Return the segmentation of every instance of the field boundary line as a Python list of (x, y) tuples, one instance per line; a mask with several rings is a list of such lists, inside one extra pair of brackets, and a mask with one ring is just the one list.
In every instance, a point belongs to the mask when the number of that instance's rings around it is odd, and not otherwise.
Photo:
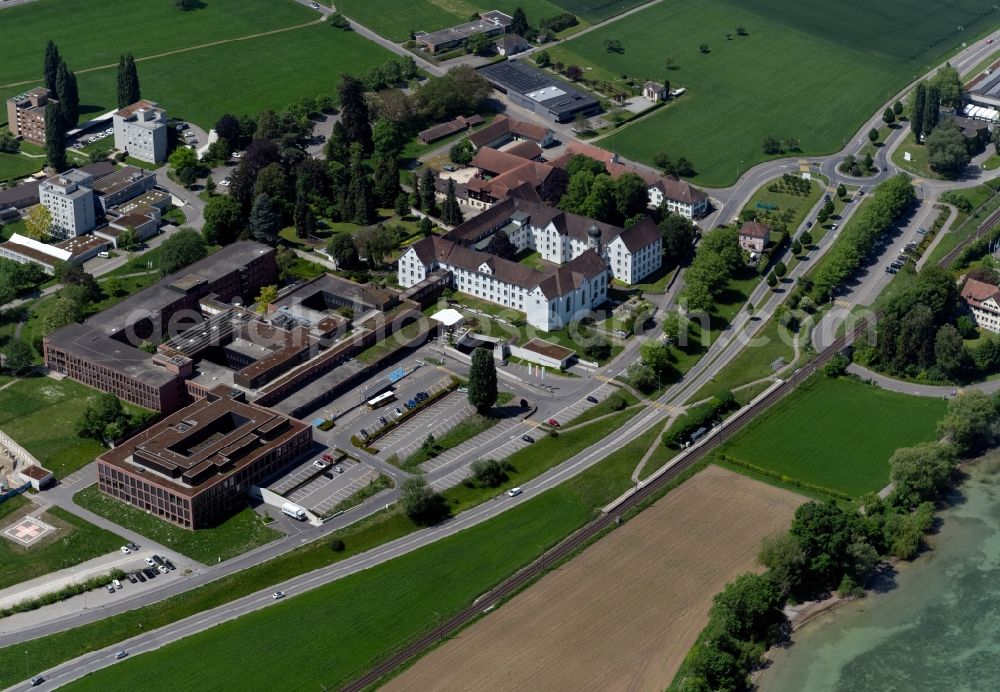
[[(149, 61), (169, 56), (235, 42), (244, 41), (276, 34), (300, 29), (323, 23), (324, 19), (321, 18), (302, 24), (280, 28), (248, 35), (218, 40), (172, 50), (147, 56), (135, 57), (135, 62)], [(88, 73), (117, 67), (117, 63), (108, 64), (80, 69), (75, 71), (76, 74)], [(38, 78), (0, 85), (0, 88), (7, 88), (25, 85), (37, 82)]]

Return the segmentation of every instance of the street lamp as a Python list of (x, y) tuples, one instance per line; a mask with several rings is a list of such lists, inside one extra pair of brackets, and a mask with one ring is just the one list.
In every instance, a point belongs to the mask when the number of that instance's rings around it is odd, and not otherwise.
[(745, 162), (742, 160), (740, 160), (739, 164), (737, 167), (737, 171), (736, 175), (737, 179), (739, 178), (741, 170), (742, 164)]
[(30, 675), (29, 670), (28, 656), (28, 652), (27, 650), (24, 652), (25, 656), (25, 669), (26, 671), (25, 676), (26, 678)]

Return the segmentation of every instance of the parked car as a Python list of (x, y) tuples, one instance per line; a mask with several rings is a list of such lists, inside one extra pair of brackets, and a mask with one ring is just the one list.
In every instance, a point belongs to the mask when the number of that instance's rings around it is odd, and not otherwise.
[(145, 558), (145, 562), (148, 566), (153, 567), (156, 563), (154, 562), (152, 558), (148, 557)]
[(388, 424), (388, 420), (384, 417), (386, 416), (380, 416), (379, 421), (382, 425), (383, 426), (387, 426)]
[(165, 559), (164, 564), (164, 565), (167, 569), (172, 571), (176, 569), (174, 565), (169, 559)]
[(526, 435), (522, 435), (521, 439), (526, 442), (531, 443), (535, 442), (534, 438), (529, 435), (525, 434)]
[(277, 600), (285, 597), (285, 593), (281, 591), (277, 591), (272, 594), (272, 599)]
[(450, 164), (447, 164), (443, 166), (444, 171), (452, 172), (456, 171), (456, 167), (455, 166)]
[(146, 582), (146, 578), (143, 572), (139, 571), (135, 573), (135, 577), (141, 582)]
[(547, 422), (549, 426), (557, 428), (561, 427), (561, 425), (556, 419), (550, 418)]
[(163, 563), (163, 559), (159, 556), (155, 554), (151, 556), (156, 565), (162, 565)]
[(359, 433), (362, 438), (362, 439), (366, 439), (369, 437), (369, 433), (366, 429), (362, 428), (359, 432)]
[(123, 546), (119, 549), (125, 554), (130, 554), (131, 552), (130, 548), (127, 546)]
[(344, 470), (342, 466), (338, 465), (339, 466), (334, 467), (334, 471), (336, 471), (336, 473), (341, 474), (345, 471)]
[(156, 577), (156, 573), (151, 567), (147, 567), (142, 570), (143, 574), (145, 574), (148, 579), (152, 579)]
[(519, 487), (514, 487), (507, 491), (508, 496), (513, 497), (520, 495), (524, 491)]
[(324, 461), (320, 460), (316, 460), (313, 462), (313, 466), (319, 469), (325, 469), (327, 465)]
[(163, 564), (157, 566), (157, 570), (162, 574), (167, 574), (168, 570)]
[(30, 684), (32, 687), (41, 685), (45, 680), (43, 676), (39, 675), (32, 678), (31, 677)]
[(599, 400), (595, 397), (591, 395), (590, 395), (586, 397), (586, 401), (591, 402), (589, 403), (595, 404), (599, 403)]
[(139, 546), (133, 543), (130, 543), (125, 546), (127, 547), (132, 551), (137, 551), (139, 550)]
[(138, 581), (134, 574), (128, 574), (127, 577), (130, 582), (130, 583), (134, 584), (138, 583)]
[(464, 386), (460, 387), (459, 387), (457, 391), (461, 393), (466, 393), (468, 392), (468, 388)]
[(417, 407), (417, 401), (414, 399), (410, 399), (403, 405), (408, 409), (413, 409)]
[(401, 417), (403, 413), (401, 409), (399, 407), (395, 407), (393, 410), (393, 414), (396, 418), (400, 418)]
[(106, 587), (106, 588), (109, 593), (115, 593), (115, 589), (113, 585), (109, 583)]
[(334, 460), (333, 456), (328, 453), (324, 453), (321, 458), (325, 461), (328, 462), (332, 463)]

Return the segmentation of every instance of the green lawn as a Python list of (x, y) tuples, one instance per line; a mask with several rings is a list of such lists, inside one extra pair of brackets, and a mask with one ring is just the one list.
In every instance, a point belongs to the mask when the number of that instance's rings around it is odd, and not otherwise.
[[(41, 515), (41, 519), (57, 529), (55, 533), (43, 539), (41, 543), (29, 548), (24, 548), (7, 539), (0, 540), (0, 564), (4, 565), (0, 573), (0, 589), (72, 566), (98, 556), (117, 551), (125, 541), (111, 532), (101, 529), (58, 507), (53, 507)], [(0, 507), (10, 515), (28, 503), (27, 498), (19, 497), (5, 502)], [(5, 518), (4, 527), (9, 523)]]
[[(45, 377), (35, 377), (18, 381), (0, 391), (0, 428), (26, 449), (58, 477), (62, 478), (90, 462), (106, 448), (94, 440), (79, 437), (76, 433), (76, 424), (88, 404), (95, 400), (100, 392), (67, 378), (60, 381)], [(126, 403), (126, 410), (135, 411), (140, 410)]]
[(176, 526), (100, 492), (95, 484), (75, 494), (74, 499), (79, 505), (191, 558), (207, 564), (229, 559), (281, 537), (282, 533), (263, 524), (253, 510), (247, 507), (217, 527), (190, 531)]
[(718, 454), (806, 483), (856, 497), (883, 488), (889, 481), (888, 459), (897, 448), (935, 439), (935, 425), (946, 411), (946, 403), (940, 399), (915, 397), (889, 392), (847, 378), (833, 379), (818, 376), (808, 381), (765, 414), (759, 417), (719, 450)]
[[(126, 690), (149, 671), (156, 670), (157, 680), (170, 687), (227, 691), (234, 679), (253, 669), (254, 687), (291, 689), (340, 686), (418, 635), (434, 627), (438, 616), (446, 618), (535, 557), (540, 550), (575, 530), (593, 517), (596, 510), (632, 486), (629, 476), (635, 464), (634, 448), (627, 453), (618, 453), (567, 482), (490, 521), (402, 557), (298, 596), (294, 594), (275, 606), (200, 633), (152, 653), (124, 660), (113, 669), (97, 672), (76, 683), (75, 689)], [(75, 636), (65, 633), (0, 650), (0, 683), (11, 684), (20, 678), (15, 663), (22, 665), (27, 649), (33, 666), (48, 666), (93, 647), (93, 637), (114, 642), (106, 633), (114, 625), (121, 634), (130, 631), (122, 622), (127, 617), (134, 631), (137, 618), (133, 612), (82, 628)], [(302, 632), (293, 645), (289, 645), (288, 631)], [(205, 650), (214, 652), (206, 669)], [(329, 654), (335, 640), (336, 655)]]
[(26, 226), (23, 220), (18, 219), (16, 220), (7, 222), (0, 226), (0, 237), (5, 241), (9, 239), (14, 233), (24, 234), (26, 230)]
[(559, 421), (563, 427), (580, 424), (608, 414), (617, 412), (611, 405), (610, 400), (613, 396), (616, 399), (623, 399), (628, 407), (637, 404), (638, 400), (627, 390), (620, 388), (615, 388), (614, 392), (601, 402), (591, 407), (570, 421)]
[[(976, 15), (993, 7), (981, 0), (961, 0), (929, 6), (920, 0), (898, 0), (891, 11), (877, 12), (855, 0), (832, 7), (817, 0), (751, 0), (706, 0), (696, 3), (662, 2), (549, 50), (552, 60), (584, 67), (584, 78), (623, 82), (622, 75), (640, 84), (647, 79), (669, 79), (672, 85), (689, 89), (681, 98), (651, 116), (621, 128), (601, 142), (629, 158), (650, 164), (657, 152), (689, 158), (697, 172), (694, 181), (709, 186), (727, 186), (736, 179), (738, 165), (743, 170), (763, 160), (762, 142), (765, 137), (798, 138), (806, 155), (829, 153), (840, 149), (866, 118), (916, 75), (922, 73), (953, 48), (989, 28), (990, 18), (977, 22)], [(608, 52), (605, 41), (620, 40), (623, 52)], [(745, 26), (748, 36), (735, 35), (737, 25)], [(956, 25), (967, 27), (963, 32), (949, 37)], [(701, 43), (709, 46), (707, 55), (700, 51)]]
[(20, 154), (10, 154), (0, 152), (0, 181), (6, 180), (13, 182), (40, 171), (46, 161), (42, 158), (33, 158)]
[[(54, 40), (71, 70), (77, 71), (103, 65), (116, 65), (121, 54), (131, 52), (138, 58), (224, 39), (229, 39), (305, 23), (317, 18), (316, 13), (290, 0), (207, 0), (199, 10), (180, 11), (173, 2), (110, 3), (103, 0), (42, 0), (5, 9), (4, 21), (0, 25), (0, 44), (5, 47), (4, 60), (0, 69), (0, 85), (7, 86), (16, 82), (31, 82), (29, 89), (41, 77), (46, 40)], [(147, 90), (143, 63), (139, 62), (139, 72), (145, 97), (163, 101)], [(81, 104), (93, 103), (81, 87)]]
[[(353, 32), (335, 31), (325, 24), (314, 24), (317, 14), (289, 0), (209, 0), (203, 9), (182, 13), (170, 2), (158, 2), (151, 10), (136, 2), (124, 10), (95, 0), (42, 0), (9, 9), (0, 29), (0, 44), (12, 47), (0, 71), (0, 95), (5, 96), (35, 85), (42, 63), (45, 42), (39, 36), (54, 38), (71, 68), (77, 71), (83, 116), (109, 110), (116, 105), (116, 66), (119, 54), (131, 50), (137, 57), (143, 95), (160, 103), (170, 115), (190, 120), (208, 130), (224, 112), (255, 114), (265, 108), (281, 109), (303, 97), (334, 93), (340, 73), (357, 73), (388, 60), (391, 53)], [(212, 46), (207, 43), (287, 28), (294, 29)], [(94, 30), (64, 20), (67, 14), (88, 19)], [(143, 60), (171, 49), (202, 47)], [(253, 75), (254, 88), (247, 88), (246, 75)], [(23, 86), (10, 86), (17, 80), (27, 81)]]
[[(502, 419), (494, 417), (483, 416), (476, 414), (462, 421), (446, 433), (435, 439), (436, 444), (440, 452), (456, 447), (497, 424)], [(414, 472), (420, 464), (434, 457), (425, 450), (419, 449), (398, 464), (402, 468)]]
[[(901, 144), (894, 150), (891, 156), (892, 162), (899, 167), (913, 174), (927, 178), (936, 179), (941, 179), (942, 177), (930, 169), (926, 146), (916, 144), (912, 133), (908, 133)], [(904, 157), (905, 152), (911, 155), (911, 161), (906, 161)]]
[(767, 183), (758, 190), (748, 202), (744, 209), (756, 212), (760, 221), (773, 225), (775, 220), (780, 220), (784, 222), (790, 234), (794, 234), (809, 212), (820, 199), (825, 188), (820, 182), (812, 179), (809, 194), (805, 195), (794, 194), (781, 187), (779, 191), (771, 191), (767, 189), (773, 185), (780, 185), (781, 181), (780, 177)]

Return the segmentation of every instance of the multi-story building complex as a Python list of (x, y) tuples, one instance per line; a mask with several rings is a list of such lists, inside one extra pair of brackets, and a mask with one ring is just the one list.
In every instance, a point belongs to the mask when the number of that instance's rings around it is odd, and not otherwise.
[(123, 400), (157, 411), (170, 412), (182, 406), (188, 396), (184, 381), (194, 373), (191, 360), (149, 353), (138, 348), (145, 344), (159, 344), (192, 327), (204, 323), (201, 301), (212, 294), (220, 301), (230, 302), (237, 299), (247, 304), (263, 286), (276, 283), (278, 275), (274, 249), (255, 242), (240, 242), (229, 246), (172, 275), (80, 324), (71, 324), (44, 338), (43, 347), (47, 367), (100, 390), (113, 393)]
[(113, 117), (114, 140), (116, 149), (122, 151), (139, 160), (151, 163), (163, 163), (167, 158), (168, 135), (167, 117), (165, 111), (154, 102), (141, 100), (116, 112)]
[(51, 213), (52, 235), (62, 238), (69, 238), (88, 233), (95, 228), (96, 222), (95, 198), (93, 190), (93, 175), (78, 169), (72, 169), (46, 179), (39, 186), (39, 201)]
[(479, 17), (469, 22), (432, 32), (417, 32), (414, 37), (418, 45), (425, 50), (432, 53), (440, 53), (463, 45), (466, 40), (475, 34), (481, 33), (487, 37), (499, 36), (508, 31), (512, 21), (512, 16), (496, 10), (480, 13)]
[(98, 458), (98, 481), (100, 490), (141, 510), (190, 530), (213, 526), (244, 506), (250, 487), (261, 483), (310, 450), (312, 442), (311, 428), (307, 424), (265, 408), (241, 401), (240, 393), (219, 387), (200, 400), (166, 418)]
[(53, 93), (44, 87), (38, 87), (7, 100), (7, 114), (9, 131), (15, 136), (20, 136), (25, 140), (38, 145), (45, 145), (45, 115), (47, 104), (51, 102), (57, 102)]
[[(662, 236), (650, 219), (625, 229), (595, 221), (532, 201), (510, 197), (453, 230), (443, 238), (428, 238), (413, 245), (399, 260), (398, 281), (404, 288), (417, 284), (435, 270), (451, 270), (455, 289), (526, 313), (529, 324), (545, 330), (562, 328), (580, 313), (595, 308), (606, 300), (607, 282), (611, 276), (632, 284), (660, 268), (662, 261)], [(551, 271), (541, 271), (482, 252), (488, 245), (493, 235), (502, 231), (519, 251), (532, 250), (538, 252), (543, 260), (559, 266)]]

